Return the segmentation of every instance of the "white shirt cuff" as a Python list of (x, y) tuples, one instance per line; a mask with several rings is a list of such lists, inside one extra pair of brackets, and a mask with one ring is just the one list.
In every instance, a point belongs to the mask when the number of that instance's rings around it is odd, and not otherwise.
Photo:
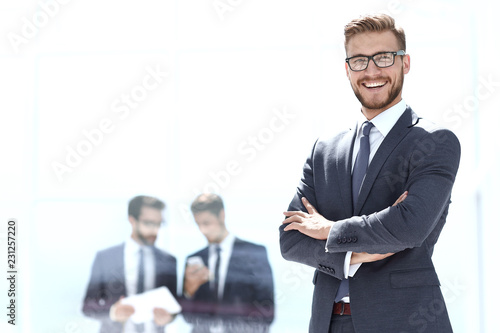
[(357, 271), (361, 265), (361, 263), (351, 265), (350, 262), (351, 261), (352, 251), (348, 251), (346, 254), (345, 260), (344, 263), (344, 277), (346, 278), (354, 276)]
[(329, 252), (327, 246), (328, 246), (331, 232), (331, 228), (333, 227), (333, 223), (332, 225), (329, 232), (325, 245), (325, 252), (329, 253), (327, 252)]

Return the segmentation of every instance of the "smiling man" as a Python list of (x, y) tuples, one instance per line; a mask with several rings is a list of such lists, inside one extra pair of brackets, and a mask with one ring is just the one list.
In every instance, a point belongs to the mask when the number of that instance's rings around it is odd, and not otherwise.
[[(361, 34), (352, 35), (346, 45), (348, 57), (346, 60), (346, 71), (352, 88), (362, 107), (362, 111), (365, 117), (370, 120), (382, 112), (392, 107), (401, 101), (404, 75), (408, 73), (410, 69), (410, 56), (405, 54), (405, 41), (404, 37), (398, 39), (392, 31), (384, 31), (380, 32), (374, 31)], [(373, 66), (369, 66), (371, 60)], [(396, 51), (386, 51), (388, 50), (398, 50)], [(393, 66), (396, 61), (398, 64)]]
[(421, 332), (444, 333), (452, 331), (437, 275), (431, 259), (434, 247), (446, 220), (452, 189), (460, 160), (460, 144), (453, 133), (419, 117), (402, 99), (403, 79), (410, 69), (410, 56), (406, 54), (406, 42), (404, 30), (396, 26), (393, 17), (382, 14), (362, 16), (345, 25), (346, 73), (354, 93), (361, 104), (357, 125), (353, 128), (331, 136), (319, 138), (304, 166), (302, 178), (280, 228), (280, 244), (283, 257), (316, 268), (313, 280), (315, 285), (309, 332)]

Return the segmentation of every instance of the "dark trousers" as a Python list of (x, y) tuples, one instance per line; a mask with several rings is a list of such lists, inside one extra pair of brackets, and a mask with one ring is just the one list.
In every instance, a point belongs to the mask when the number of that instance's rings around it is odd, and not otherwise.
[(354, 326), (353, 328), (352, 320), (350, 315), (332, 315), (332, 317), (330, 325), (329, 333), (355, 333)]

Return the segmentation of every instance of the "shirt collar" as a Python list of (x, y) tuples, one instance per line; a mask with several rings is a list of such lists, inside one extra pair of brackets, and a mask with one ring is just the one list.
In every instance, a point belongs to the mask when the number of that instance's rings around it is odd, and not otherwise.
[[(235, 238), (235, 236), (229, 233), (219, 245), (222, 251), (222, 252), (226, 252), (230, 250), (232, 248)], [(210, 244), (211, 249), (212, 248), (215, 249), (215, 243)]]
[[(370, 122), (372, 122), (377, 130), (384, 136), (385, 138), (397, 121), (406, 110), (406, 102), (402, 99), (399, 103), (384, 111), (372, 119)], [(357, 135), (360, 135), (361, 128), (361, 124), (367, 120), (363, 113), (361, 111), (358, 120), (358, 131)]]
[(140, 250), (142, 248), (147, 251), (149, 247), (141, 245), (135, 241), (132, 237), (129, 237), (125, 242), (125, 251), (129, 253), (138, 253)]

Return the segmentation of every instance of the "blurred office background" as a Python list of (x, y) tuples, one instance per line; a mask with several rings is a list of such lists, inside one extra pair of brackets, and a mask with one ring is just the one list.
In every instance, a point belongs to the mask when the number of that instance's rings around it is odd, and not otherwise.
[[(499, 28), (494, 1), (436, 1), (396, 0), (341, 3), (330, 1), (199, 0), (191, 1), (2, 0), (0, 4), (0, 143), (2, 158), (0, 169), (0, 217), (4, 242), (8, 218), (18, 218), (18, 314), (16, 328), (1, 320), (2, 331), (44, 333), (97, 332), (99, 323), (82, 315), (80, 309), (96, 251), (122, 242), (131, 233), (126, 211), (129, 198), (139, 194), (155, 195), (167, 201), (166, 226), (161, 231), (156, 245), (178, 257), (178, 275), (182, 276), (185, 257), (206, 245), (189, 212), (189, 203), (202, 190), (218, 191), (225, 199), (228, 228), (237, 236), (266, 246), (274, 274), (277, 313), (271, 332), (305, 332), (309, 322), (313, 269), (284, 261), (279, 253), (278, 226), (300, 179), (302, 167), (316, 137), (351, 125), (360, 106), (351, 89), (344, 70), (343, 25), (364, 12), (385, 12), (394, 16), (407, 33), (407, 51), (411, 56), (411, 71), (405, 78), (403, 98), (420, 115), (452, 129), (461, 140), (463, 152), (448, 221), (433, 254), (455, 332), (494, 332), (497, 328), (496, 305), (500, 295), (495, 278), (500, 229), (497, 209), (498, 201), (500, 149), (496, 121), (500, 103)], [(188, 332), (187, 326), (180, 317), (169, 328), (168, 332)]]

